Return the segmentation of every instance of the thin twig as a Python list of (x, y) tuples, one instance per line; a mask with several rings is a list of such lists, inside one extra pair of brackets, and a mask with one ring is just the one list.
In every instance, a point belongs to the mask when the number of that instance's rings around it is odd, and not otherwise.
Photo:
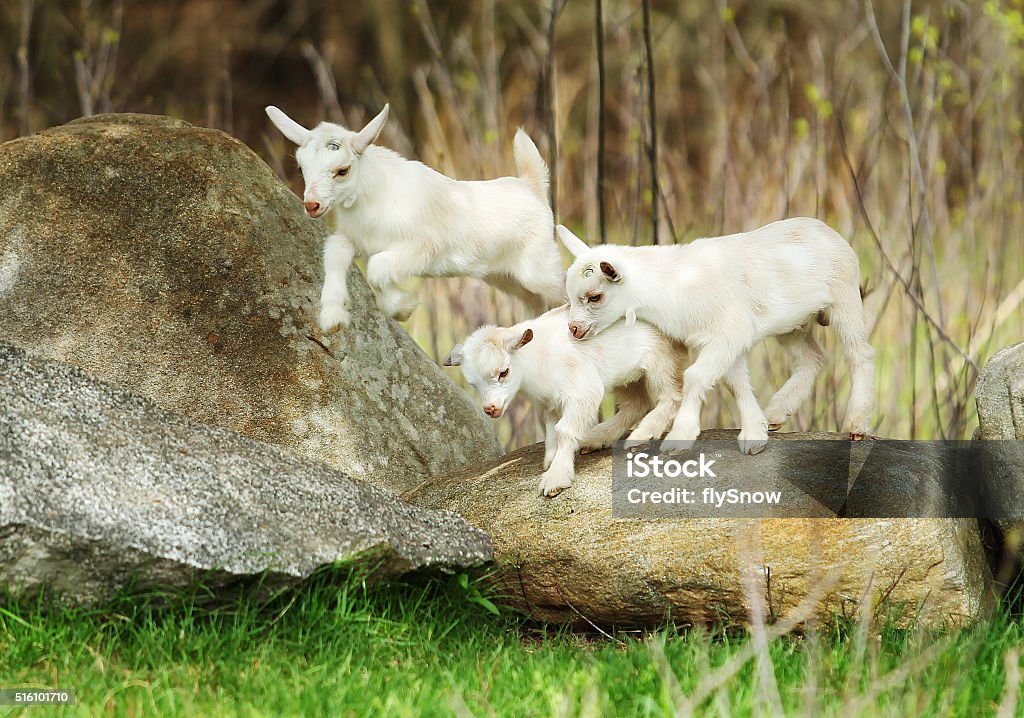
[(596, 188), (600, 237), (601, 244), (606, 244), (606, 212), (604, 192), (604, 180), (606, 147), (606, 114), (605, 105), (606, 79), (604, 42), (603, 0), (595, 0), (595, 34), (598, 77), (598, 113), (597, 184)]
[(659, 245), (659, 202), (660, 194), (658, 180), (658, 152), (655, 72), (651, 34), (650, 0), (643, 0), (642, 6), (643, 12), (643, 31), (647, 71), (648, 108), (650, 140), (648, 148), (651, 178), (652, 244)]
[(557, 99), (555, 77), (555, 33), (558, 16), (568, 0), (551, 0), (549, 19), (547, 31), (546, 66), (545, 72), (547, 87), (547, 116), (550, 162), (550, 203), (552, 212), (557, 222), (558, 214), (557, 210), (558, 166), (558, 150), (556, 120), (556, 107)]
[(977, 362), (964, 351), (942, 328), (930, 314), (921, 300), (900, 272), (884, 248), (868, 213), (855, 169), (850, 158), (843, 125), (840, 113), (836, 113), (839, 140), (841, 152), (853, 185), (862, 217), (886, 266), (903, 288), (904, 292), (939, 337), (964, 359), (967, 364), (977, 372), (979, 368)]
[(582, 619), (592, 628), (606, 638), (619, 644), (625, 646), (625, 642), (608, 633), (597, 625), (589, 618), (577, 609), (566, 597), (562, 591), (560, 585), (556, 584), (555, 589), (561, 599), (576, 615)]
[(21, 135), (25, 136), (31, 133), (32, 129), (31, 115), (33, 102), (32, 97), (31, 69), (29, 57), (29, 45), (35, 4), (34, 0), (21, 0), (21, 17), (19, 41), (19, 46), (17, 52), (17, 62), (19, 70), (19, 89), (21, 106), (19, 118)]

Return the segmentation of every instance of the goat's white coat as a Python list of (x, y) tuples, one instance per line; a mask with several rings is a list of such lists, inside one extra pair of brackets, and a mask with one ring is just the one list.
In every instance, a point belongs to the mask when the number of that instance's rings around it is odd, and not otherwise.
[[(851, 365), (852, 387), (845, 423), (851, 434), (862, 435), (869, 431), (874, 389), (873, 349), (868, 345), (859, 286), (860, 278), (857, 255), (842, 237), (822, 222), (807, 217), (779, 221), (749, 232), (697, 240), (686, 245), (635, 247), (606, 245), (590, 248), (561, 225), (557, 234), (576, 259), (567, 274), (567, 291), (570, 302), (570, 332), (588, 343), (620, 319), (647, 321), (698, 354), (683, 376), (683, 400), (671, 431), (666, 437), (666, 449), (688, 448), (700, 434), (700, 410), (706, 394), (720, 380), (724, 380), (736, 397), (741, 418), (740, 447), (745, 453), (756, 453), (765, 447), (769, 423), (777, 429), (810, 394), (825, 357), (810, 333), (815, 321), (835, 326), (844, 352)], [(751, 389), (746, 357), (753, 345), (770, 336), (778, 336), (795, 361), (795, 372), (770, 400), (766, 416)]]
[(383, 127), (388, 111), (388, 106), (359, 133), (328, 122), (308, 131), (275, 107), (266, 107), (267, 115), (289, 140), (299, 145), (296, 156), (305, 180), (304, 202), (311, 217), (328, 216), (335, 230), (326, 240), (324, 252), (325, 281), (321, 297), (320, 327), (327, 332), (349, 323), (347, 276), (354, 255), (368, 257), (367, 278), (384, 312), (399, 319), (407, 318), (418, 302), (398, 286), (409, 277), (478, 277), (502, 290), (522, 297), (536, 312), (564, 301), (564, 277), (558, 245), (553, 237), (553, 220), (547, 197), (548, 170), (534, 143), (520, 128), (512, 143), (518, 176), (479, 181), (456, 181), (416, 161), (407, 160), (389, 149), (372, 144)]
[[(573, 484), (575, 453), (608, 447), (639, 421), (628, 441), (645, 441), (662, 436), (679, 406), (681, 391), (679, 381), (683, 351), (649, 324), (616, 322), (592, 341), (576, 342), (567, 333), (568, 310), (562, 307), (508, 328), (488, 326), (479, 329), (454, 348), (444, 364), (461, 366), (464, 377), (477, 389), (483, 403), (497, 419), (520, 391), (542, 408), (546, 425), (544, 471), (539, 488), (541, 495), (553, 495)], [(619, 405), (616, 415), (597, 425), (599, 407), (607, 391), (615, 390)]]

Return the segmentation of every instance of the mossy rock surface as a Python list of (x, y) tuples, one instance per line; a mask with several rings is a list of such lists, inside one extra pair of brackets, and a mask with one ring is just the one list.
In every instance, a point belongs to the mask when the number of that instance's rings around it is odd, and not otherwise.
[(1005, 546), (1020, 557), (1024, 557), (1024, 516), (1024, 342), (999, 351), (983, 368), (978, 379), (976, 397), (980, 428), (978, 433), (987, 461), (984, 489), (991, 504), (999, 508), (999, 517), (996, 522), (1003, 534)]
[(423, 567), (452, 569), (483, 564), (491, 558), (490, 539), (453, 514), (409, 506), (387, 491), (291, 451), (247, 439), (230, 430), (198, 424), (166, 410), (128, 390), (88, 377), (82, 370), (35, 356), (0, 341), (0, 589), (20, 599), (53, 594), (72, 604), (102, 603), (131, 585), (139, 589), (182, 589), (201, 582), (214, 596), (259, 573), (263, 589), (295, 584), (320, 568), (341, 562), (382, 579)]
[(0, 145), (0, 339), (79, 367), (96, 377), (119, 383), (194, 421), (229, 428), (251, 438), (287, 447), (389, 489), (401, 491), (432, 475), (496, 458), (502, 452), (493, 430), (477, 405), (422, 352), (400, 326), (381, 314), (357, 267), (350, 272), (353, 324), (335, 335), (322, 336), (316, 326), (322, 271), (323, 224), (307, 218), (300, 201), (250, 149), (227, 134), (162, 116), (105, 115), (80, 120)]

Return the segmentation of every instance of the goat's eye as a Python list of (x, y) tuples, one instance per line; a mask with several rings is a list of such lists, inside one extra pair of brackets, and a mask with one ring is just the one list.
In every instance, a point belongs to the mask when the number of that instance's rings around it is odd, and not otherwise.
[(590, 303), (600, 303), (603, 299), (603, 293), (597, 293), (588, 296), (587, 301)]
[(333, 151), (337, 151), (341, 149), (339, 144), (334, 142), (329, 142), (326, 148)]
[(507, 378), (510, 369), (506, 368), (502, 370), (501, 370), (498, 375), (498, 380), (501, 381)]
[(335, 173), (335, 177), (339, 178), (347, 175), (349, 171), (349, 167), (344, 167), (337, 169)]

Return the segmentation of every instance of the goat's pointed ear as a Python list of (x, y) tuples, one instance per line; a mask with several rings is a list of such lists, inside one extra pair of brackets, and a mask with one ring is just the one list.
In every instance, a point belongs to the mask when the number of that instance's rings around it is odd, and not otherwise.
[(462, 344), (456, 344), (443, 361), (442, 364), (449, 367), (456, 366), (461, 366), (463, 359), (464, 353)]
[(578, 257), (583, 253), (589, 250), (589, 246), (582, 240), (563, 225), (559, 224), (556, 228), (556, 234), (561, 242), (574, 257)]
[(621, 282), (621, 275), (611, 263), (606, 261), (600, 261), (600, 268), (602, 273), (608, 281), (615, 283)]
[(293, 120), (277, 107), (268, 105), (265, 109), (266, 113), (275, 126), (280, 130), (285, 137), (297, 145), (303, 145), (309, 138), (311, 132)]
[(506, 340), (506, 348), (510, 353), (516, 351), (532, 341), (534, 337), (534, 333), (531, 328), (527, 328), (521, 333), (512, 330)]
[(358, 132), (352, 140), (352, 148), (356, 153), (361, 155), (378, 137), (389, 115), (389, 104), (386, 104), (380, 113), (368, 123), (363, 129)]

